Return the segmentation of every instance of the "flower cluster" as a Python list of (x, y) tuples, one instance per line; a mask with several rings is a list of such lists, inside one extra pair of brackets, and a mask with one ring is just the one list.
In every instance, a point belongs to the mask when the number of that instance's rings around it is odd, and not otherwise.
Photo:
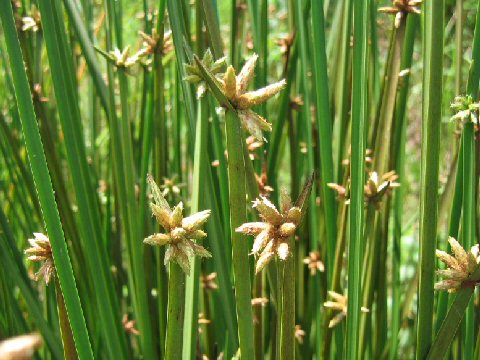
[(375, 204), (378, 208), (379, 207), (384, 196), (389, 194), (391, 190), (401, 185), (395, 181), (398, 179), (398, 175), (393, 171), (388, 172), (382, 175), (381, 179), (376, 171), (372, 171), (364, 187), (364, 191), (366, 202)]
[(281, 210), (280, 212), (269, 199), (263, 196), (257, 199), (253, 203), (253, 207), (256, 208), (263, 222), (254, 222), (246, 223), (237, 228), (236, 231), (243, 234), (256, 236), (252, 250), (253, 254), (259, 256), (256, 266), (256, 273), (258, 273), (277, 255), (279, 259), (285, 261), (293, 250), (289, 248), (289, 238), (293, 236), (303, 217), (305, 201), (309, 196), (313, 181), (312, 175), (306, 183), (302, 192), (293, 207), (289, 196), (284, 192), (281, 193)]
[[(184, 64), (184, 66), (187, 76), (183, 79), (189, 82), (197, 85), (197, 98), (199, 99), (204, 96), (207, 90), (207, 85), (197, 64), (193, 63), (192, 65), (188, 64)], [(226, 66), (226, 59), (227, 58), (223, 57), (215, 61), (210, 49), (207, 49), (201, 61), (201, 62), (204, 67), (213, 77), (222, 76), (225, 70)]]
[(449, 292), (454, 292), (463, 286), (467, 285), (474, 286), (480, 279), (480, 277), (476, 272), (479, 267), (480, 260), (478, 244), (472, 247), (468, 253), (453, 237), (449, 237), (448, 242), (450, 243), (454, 256), (451, 255), (444, 251), (436, 250), (436, 255), (441, 261), (447, 265), (447, 269), (437, 270), (437, 275), (443, 278), (443, 280), (435, 284), (435, 290), (446, 290)]
[(200, 229), (210, 216), (210, 210), (205, 210), (185, 218), (183, 216), (183, 203), (181, 202), (172, 209), (161, 193), (159, 188), (151, 176), (148, 176), (148, 181), (151, 187), (154, 203), (150, 203), (152, 211), (158, 222), (165, 231), (165, 233), (157, 233), (145, 238), (144, 243), (159, 246), (167, 245), (164, 262), (166, 266), (171, 261), (176, 262), (187, 275), (190, 271), (190, 265), (189, 258), (196, 255), (202, 257), (211, 257), (211, 254), (203, 247), (194, 241), (208, 236), (205, 232)]
[(310, 275), (314, 275), (318, 272), (324, 272), (324, 265), (321, 259), (320, 253), (317, 251), (314, 251), (310, 252), (308, 257), (306, 257), (303, 261), (303, 263), (307, 265), (310, 272)]
[(456, 96), (453, 103), (451, 105), (451, 109), (456, 112), (451, 118), (451, 120), (456, 122), (457, 124), (462, 125), (468, 122), (471, 122), (477, 125), (479, 124), (479, 112), (480, 104), (479, 102), (475, 102), (471, 96), (467, 95), (468, 96)]
[(383, 7), (379, 8), (379, 11), (389, 14), (395, 15), (395, 28), (399, 28), (401, 21), (405, 18), (408, 13), (416, 14), (420, 14), (420, 10), (418, 7), (422, 2), (422, 0), (393, 0), (393, 6), (389, 7)]
[(35, 280), (39, 281), (38, 280), (43, 277), (47, 285), (50, 281), (51, 277), (55, 270), (52, 253), (51, 245), (49, 240), (47, 236), (41, 233), (34, 233), (34, 239), (28, 239), (28, 243), (32, 246), (24, 251), (28, 255), (27, 260), (33, 261), (44, 262), (37, 273), (35, 275)]
[(248, 92), (247, 89), (250, 82), (253, 79), (255, 66), (258, 59), (258, 55), (254, 54), (245, 64), (238, 75), (232, 66), (228, 67), (223, 79), (223, 92), (234, 108), (236, 109), (243, 126), (259, 141), (263, 141), (262, 131), (272, 131), (271, 124), (267, 122), (264, 118), (250, 109), (257, 105), (262, 104), (282, 90), (286, 85), (285, 79), (257, 90)]
[[(347, 313), (348, 303), (347, 296), (337, 293), (333, 291), (328, 291), (328, 294), (332, 300), (324, 302), (324, 307), (339, 311), (329, 322), (329, 328), (333, 328), (338, 324), (346, 317)], [(367, 313), (369, 312), (369, 309), (362, 307), (361, 310), (362, 312)]]
[(187, 75), (186, 80), (192, 83), (198, 83), (197, 96), (205, 94), (207, 79), (204, 73), (210, 76), (213, 83), (209, 83), (209, 86), (214, 86), (227, 99), (229, 103), (235, 110), (244, 128), (259, 141), (263, 141), (262, 131), (272, 131), (271, 124), (265, 119), (250, 108), (257, 105), (262, 104), (282, 90), (287, 85), (284, 79), (278, 82), (254, 91), (247, 91), (248, 86), (253, 78), (258, 55), (254, 54), (246, 62), (238, 75), (232, 65), (229, 65), (221, 79), (220, 73), (225, 62), (224, 58), (218, 60), (214, 62), (211, 54), (208, 49), (202, 60), (194, 64), (185, 64)]

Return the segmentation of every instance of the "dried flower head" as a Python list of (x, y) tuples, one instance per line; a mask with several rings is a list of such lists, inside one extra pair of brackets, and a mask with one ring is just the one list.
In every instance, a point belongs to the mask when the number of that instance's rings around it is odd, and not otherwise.
[(475, 286), (480, 279), (480, 276), (476, 272), (479, 267), (480, 260), (478, 244), (472, 247), (468, 253), (452, 236), (447, 239), (451, 246), (454, 256), (451, 255), (444, 251), (436, 250), (436, 255), (441, 261), (447, 265), (447, 269), (436, 270), (437, 275), (443, 278), (443, 280), (435, 284), (435, 290), (446, 290), (451, 293), (464, 286)]
[(261, 298), (253, 298), (251, 301), (251, 305), (254, 306), (265, 306), (269, 303), (269, 299), (267, 298), (259, 297)]
[(248, 92), (247, 91), (248, 86), (254, 75), (254, 69), (259, 55), (253, 54), (251, 58), (247, 60), (245, 64), (238, 75), (233, 67), (229, 66), (224, 75), (222, 84), (223, 88), (223, 93), (236, 110), (244, 128), (259, 141), (263, 141), (262, 131), (272, 131), (271, 124), (258, 114), (250, 109), (257, 105), (262, 104), (282, 90), (286, 85), (285, 79), (257, 90)]
[(295, 337), (299, 344), (303, 344), (304, 338), (306, 334), (306, 332), (302, 329), (300, 325), (295, 325)]
[(479, 123), (479, 112), (480, 104), (479, 102), (475, 102), (471, 96), (467, 95), (468, 96), (456, 96), (453, 103), (451, 105), (451, 109), (456, 112), (451, 118), (451, 120), (456, 122), (460, 126), (468, 122), (471, 122), (478, 125)]
[(41, 347), (43, 343), (42, 337), (37, 333), (32, 333), (9, 338), (4, 340), (0, 342), (0, 359), (8, 360), (12, 360), (29, 359), (33, 358), (35, 351)]
[(35, 275), (35, 280), (39, 281), (38, 280), (43, 277), (47, 285), (50, 281), (51, 277), (55, 270), (52, 253), (51, 245), (49, 240), (47, 236), (41, 233), (34, 233), (34, 239), (28, 239), (28, 243), (32, 246), (24, 251), (28, 255), (27, 259), (31, 261), (36, 261), (43, 262), (43, 264)]
[(305, 200), (310, 192), (313, 180), (313, 175), (307, 182), (302, 193), (293, 207), (287, 193), (282, 192), (281, 197), (281, 210), (280, 212), (270, 200), (263, 196), (253, 202), (253, 207), (256, 208), (263, 222), (256, 222), (246, 223), (237, 228), (236, 231), (247, 235), (255, 235), (256, 237), (253, 244), (252, 253), (259, 257), (256, 266), (256, 273), (258, 273), (277, 255), (279, 259), (285, 261), (291, 253), (288, 241), (294, 234), (303, 217)]
[(348, 199), (347, 194), (347, 189), (342, 185), (334, 183), (328, 183), (327, 185), (330, 189), (334, 190), (337, 194), (337, 200), (340, 201), (345, 201)]
[(134, 320), (129, 320), (127, 314), (124, 314), (122, 318), (122, 324), (125, 331), (127, 333), (138, 336), (141, 333), (136, 329), (135, 325), (136, 321)]
[(364, 188), (366, 202), (374, 204), (380, 206), (382, 200), (384, 195), (388, 195), (391, 191), (393, 189), (401, 185), (395, 181), (398, 179), (398, 175), (393, 171), (388, 172), (382, 175), (381, 179), (376, 171), (372, 171), (370, 175)]
[(263, 146), (263, 142), (259, 141), (253, 136), (249, 136), (245, 140), (249, 154), (250, 159), (253, 160), (257, 158), (258, 158), (256, 151)]
[(182, 188), (186, 186), (186, 184), (184, 183), (178, 183), (178, 175), (174, 175), (170, 178), (163, 178), (163, 184), (159, 187), (162, 191), (162, 197), (166, 197), (170, 194), (176, 195), (180, 195), (181, 189)]
[(395, 28), (399, 28), (402, 20), (405, 19), (408, 13), (416, 14), (420, 14), (420, 10), (418, 7), (422, 2), (422, 0), (393, 0), (393, 6), (389, 7), (383, 7), (379, 8), (379, 11), (389, 14), (395, 15)]
[(164, 262), (166, 266), (171, 260), (177, 263), (187, 275), (190, 271), (190, 265), (189, 258), (196, 255), (202, 257), (211, 257), (211, 254), (203, 247), (194, 241), (208, 236), (205, 232), (200, 229), (208, 219), (210, 215), (210, 210), (205, 210), (185, 218), (183, 216), (183, 203), (181, 202), (172, 209), (161, 193), (159, 188), (150, 175), (147, 179), (151, 188), (154, 202), (150, 204), (153, 214), (166, 233), (157, 233), (145, 238), (144, 243), (159, 246), (168, 245), (165, 255)]
[(208, 291), (209, 290), (214, 290), (218, 289), (218, 286), (216, 282), (217, 274), (218, 273), (214, 272), (213, 273), (206, 275), (204, 275), (202, 274), (200, 279), (202, 288)]
[(153, 34), (149, 35), (139, 30), (139, 34), (143, 40), (143, 48), (138, 52), (144, 55), (151, 55), (160, 52), (165, 55), (173, 50), (172, 32), (170, 31), (165, 32), (163, 36), (163, 44), (162, 49), (159, 49), (160, 36), (157, 34), (156, 29), (153, 29), (152, 33)]
[(260, 195), (267, 197), (268, 197), (270, 193), (274, 190), (271, 186), (268, 185), (268, 179), (266, 162), (264, 162), (262, 166), (262, 171), (260, 175), (259, 175), (255, 173), (255, 177), (258, 187)]
[[(337, 293), (333, 291), (328, 291), (328, 295), (333, 300), (324, 302), (324, 307), (334, 310), (340, 311), (329, 321), (329, 328), (333, 328), (345, 318), (347, 314), (347, 310), (348, 306), (347, 296)], [(369, 312), (368, 308), (362, 307), (361, 310), (363, 312)]]
[(310, 252), (308, 257), (306, 257), (303, 261), (303, 263), (307, 265), (311, 275), (316, 275), (317, 271), (322, 272), (324, 272), (324, 265), (322, 261), (321, 260), (320, 253), (317, 251), (313, 251), (311, 252)]
[[(204, 96), (207, 90), (207, 85), (197, 64), (193, 63), (194, 64), (184, 64), (184, 66), (187, 76), (183, 79), (189, 82), (197, 85), (197, 98), (199, 99)], [(226, 59), (227, 58), (223, 57), (215, 61), (212, 53), (210, 49), (207, 49), (201, 61), (206, 70), (209, 71), (212, 76), (217, 77), (221, 77), (226, 67)]]
[(39, 31), (40, 28), (41, 30), (41, 16), (39, 11), (33, 4), (30, 12), (30, 16), (26, 16), (21, 18), (21, 29), (23, 32), (32, 31), (30, 32), (35, 32)]

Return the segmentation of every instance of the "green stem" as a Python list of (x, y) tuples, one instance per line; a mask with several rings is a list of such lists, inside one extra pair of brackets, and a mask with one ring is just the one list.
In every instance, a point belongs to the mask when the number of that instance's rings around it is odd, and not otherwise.
[(281, 281), (283, 281), (282, 292), (282, 302), (283, 304), (281, 308), (280, 341), (280, 359), (295, 359), (295, 297), (295, 245), (293, 237), (291, 237), (288, 242), (289, 247), (292, 251), (290, 255), (281, 267), (283, 267), (283, 272)]
[(425, 356), (427, 360), (431, 360), (442, 359), (446, 354), (455, 336), (469, 302), (473, 293), (473, 289), (469, 288), (462, 288), (455, 297), (446, 317), (433, 343), (429, 352)]
[(228, 156), (228, 174), (230, 198), (230, 214), (234, 277), (235, 281), (235, 292), (240, 350), (243, 359), (254, 359), (253, 322), (253, 316), (251, 304), (251, 293), (250, 270), (248, 254), (248, 244), (243, 235), (234, 231), (237, 227), (246, 222), (246, 195), (245, 168), (243, 152), (242, 134), (239, 121), (236, 115), (227, 109), (225, 118), (226, 126), (226, 135)]
[(183, 339), (183, 335), (185, 311), (185, 274), (178, 264), (171, 262), (170, 263), (169, 271), (170, 269), (168, 288), (168, 299), (167, 322), (166, 344), (165, 355), (165, 360), (175, 360), (182, 359)]
[(354, 30), (352, 112), (352, 149), (356, 150), (352, 152), (351, 161), (351, 192), (349, 249), (348, 262), (348, 307), (346, 343), (346, 359), (356, 359), (358, 354), (358, 334), (360, 318), (361, 278), (361, 270), (360, 265), (363, 255), (362, 251), (364, 240), (363, 232), (364, 212), (364, 189), (365, 163), (364, 159), (365, 149), (365, 124), (367, 116), (367, 37), (366, 33), (367, 25), (367, 12), (369, 1), (354, 1)]
[(54, 275), (55, 289), (57, 299), (58, 313), (59, 318), (62, 341), (64, 350), (65, 359), (70, 360), (74, 360), (78, 359), (72, 332), (69, 321), (64, 299), (58, 278)]
[(433, 322), (435, 252), (436, 246), (439, 163), (440, 132), (442, 101), (442, 74), (443, 52), (444, 14), (444, 0), (425, 2), (424, 7), (424, 69), (423, 82), (422, 161), (421, 186), (420, 232), (419, 296), (417, 334), (417, 345), (416, 354), (418, 359), (425, 358), (432, 342)]

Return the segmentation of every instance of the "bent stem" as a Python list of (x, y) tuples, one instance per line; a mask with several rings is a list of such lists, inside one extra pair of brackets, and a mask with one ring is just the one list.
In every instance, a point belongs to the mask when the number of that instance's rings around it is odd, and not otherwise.
[(236, 232), (235, 229), (246, 222), (246, 197), (245, 166), (242, 146), (242, 134), (239, 120), (235, 113), (228, 109), (225, 114), (226, 132), (226, 137), (228, 156), (228, 173), (231, 232), (233, 269), (234, 273), (236, 307), (238, 323), (238, 330), (241, 355), (243, 359), (254, 359), (254, 354), (253, 325), (253, 314), (251, 304), (251, 292), (250, 271), (248, 255), (248, 245), (242, 234)]
[(165, 360), (169, 360), (182, 359), (183, 333), (185, 310), (185, 274), (178, 264), (170, 261), (170, 269), (168, 288), (167, 329), (166, 338)]

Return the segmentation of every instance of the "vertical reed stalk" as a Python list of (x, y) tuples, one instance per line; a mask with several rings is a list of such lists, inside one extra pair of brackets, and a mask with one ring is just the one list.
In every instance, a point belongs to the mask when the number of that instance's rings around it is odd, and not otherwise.
[(184, 330), (185, 304), (185, 274), (179, 265), (171, 260), (169, 268), (168, 291), (167, 326), (165, 352), (165, 360), (177, 360), (182, 358)]
[(422, 121), (422, 151), (420, 221), (420, 252), (419, 275), (419, 295), (417, 329), (417, 341), (416, 354), (417, 358), (425, 358), (431, 345), (433, 328), (434, 278), (437, 222), (438, 187), (439, 165), (440, 129), (442, 110), (442, 75), (443, 53), (444, 13), (444, 0), (425, 2), (423, 9), (424, 13), (424, 42), (423, 46), (424, 58)]
[(243, 152), (243, 137), (238, 118), (231, 110), (227, 110), (225, 116), (227, 150), (229, 155), (228, 160), (229, 197), (230, 209), (230, 222), (232, 245), (232, 254), (235, 285), (235, 293), (239, 340), (241, 356), (245, 359), (254, 359), (253, 324), (253, 316), (251, 304), (251, 293), (250, 270), (248, 254), (248, 244), (243, 235), (235, 231), (236, 228), (246, 222), (246, 195), (245, 168)]
[(363, 232), (364, 214), (364, 187), (365, 165), (364, 157), (365, 151), (365, 124), (367, 116), (367, 27), (368, 23), (367, 18), (369, 1), (355, 1), (353, 5), (354, 29), (353, 72), (352, 115), (352, 146), (351, 163), (351, 194), (349, 240), (348, 269), (348, 297), (346, 347), (346, 358), (352, 360), (357, 358), (358, 350), (358, 336), (360, 315), (361, 283), (361, 260), (364, 255), (362, 251), (364, 240)]

